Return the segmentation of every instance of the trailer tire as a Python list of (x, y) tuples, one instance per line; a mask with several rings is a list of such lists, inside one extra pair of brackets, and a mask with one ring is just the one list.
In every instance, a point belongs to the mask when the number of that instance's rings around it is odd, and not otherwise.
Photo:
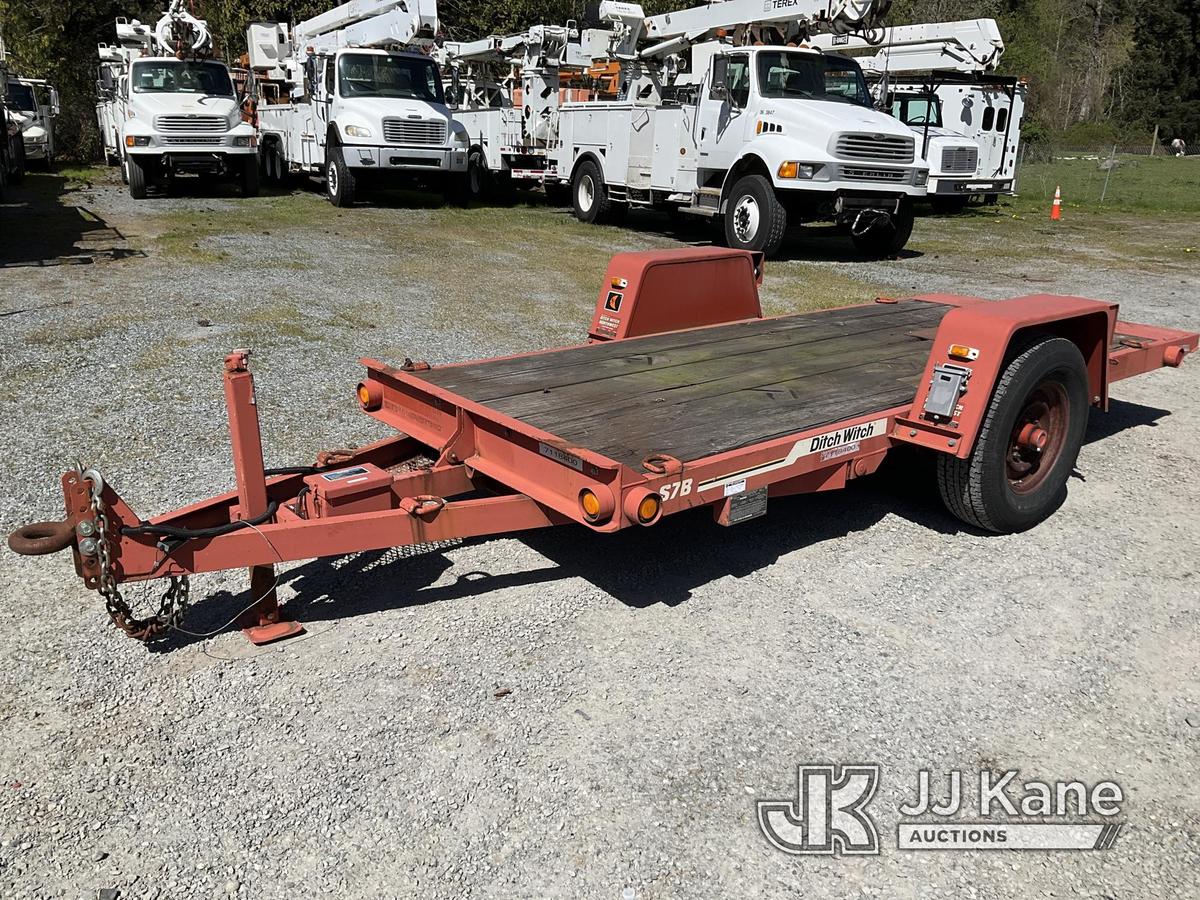
[(759, 174), (749, 174), (738, 179), (729, 194), (724, 221), (724, 235), (727, 246), (738, 249), (761, 252), (768, 257), (773, 256), (781, 247), (787, 228), (787, 211), (778, 199), (769, 179)]
[(587, 159), (578, 167), (571, 181), (571, 195), (574, 215), (580, 221), (591, 224), (604, 224), (611, 218), (613, 207), (608, 190), (599, 167), (593, 160)]
[(254, 197), (258, 195), (260, 188), (260, 174), (257, 154), (244, 157), (239, 174), (238, 183), (240, 194), (244, 197)]
[(131, 198), (140, 200), (146, 198), (148, 181), (146, 167), (134, 157), (126, 155), (126, 176)]
[(851, 234), (851, 239), (857, 251), (870, 259), (882, 259), (895, 255), (905, 247), (912, 234), (915, 221), (915, 214), (911, 202), (904, 200), (897, 211), (893, 216), (891, 224), (873, 227), (861, 235)]
[(1065, 497), (1067, 481), (1076, 464), (1087, 423), (1089, 388), (1087, 369), (1078, 347), (1064, 338), (1041, 337), (1026, 345), (1009, 361), (996, 386), (973, 451), (965, 460), (939, 453), (937, 468), (940, 494), (949, 511), (962, 521), (983, 530), (1006, 535), (1035, 527), (1055, 511)]
[(336, 207), (348, 207), (354, 204), (357, 179), (345, 163), (341, 147), (336, 145), (329, 145), (327, 150), (326, 171), (326, 192), (328, 200)]

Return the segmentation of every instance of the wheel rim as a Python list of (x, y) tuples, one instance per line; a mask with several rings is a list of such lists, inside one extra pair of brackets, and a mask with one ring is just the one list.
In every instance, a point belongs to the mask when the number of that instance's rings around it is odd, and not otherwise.
[(595, 186), (591, 175), (584, 175), (580, 181), (577, 196), (578, 202), (581, 210), (586, 212), (592, 208), (595, 200)]
[(759, 228), (761, 215), (759, 205), (753, 196), (747, 195), (740, 198), (736, 203), (733, 214), (733, 228), (735, 236), (741, 243), (751, 243), (757, 235)]
[(327, 181), (329, 193), (331, 197), (337, 196), (338, 190), (338, 173), (336, 164), (331, 160), (327, 165)]
[(1006, 475), (1010, 489), (1016, 494), (1026, 494), (1036, 491), (1053, 471), (1065, 445), (1070, 422), (1070, 406), (1065, 387), (1057, 381), (1045, 381), (1038, 385), (1027, 397), (1013, 427), (1006, 453)]

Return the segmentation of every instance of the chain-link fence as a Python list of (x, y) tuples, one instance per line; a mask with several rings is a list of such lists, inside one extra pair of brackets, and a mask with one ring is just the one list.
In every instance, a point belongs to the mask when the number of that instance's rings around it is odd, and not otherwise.
[(1018, 191), (1020, 196), (1046, 202), (1052, 199), (1056, 188), (1061, 188), (1065, 204), (1171, 210), (1194, 209), (1200, 187), (1200, 147), (1187, 146), (1182, 157), (1161, 144), (1153, 147), (1148, 143), (1141, 145), (1115, 144), (1074, 147), (1041, 143), (1023, 144), (1018, 154)]

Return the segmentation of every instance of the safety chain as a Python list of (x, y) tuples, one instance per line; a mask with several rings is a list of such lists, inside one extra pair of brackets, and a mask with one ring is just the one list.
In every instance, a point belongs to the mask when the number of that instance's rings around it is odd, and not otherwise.
[(91, 505), (95, 518), (96, 534), (95, 538), (96, 552), (99, 568), (98, 591), (104, 599), (107, 610), (113, 623), (128, 635), (137, 640), (148, 642), (157, 638), (180, 624), (187, 607), (190, 587), (187, 576), (171, 576), (169, 585), (161, 598), (157, 612), (147, 618), (138, 618), (121, 594), (116, 581), (109, 539), (109, 524), (102, 501), (103, 479), (96, 470), (81, 471), (81, 477), (91, 482)]

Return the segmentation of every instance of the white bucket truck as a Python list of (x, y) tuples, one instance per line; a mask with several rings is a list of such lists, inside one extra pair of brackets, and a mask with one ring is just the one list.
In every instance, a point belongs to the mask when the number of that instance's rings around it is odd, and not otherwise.
[[(149, 186), (159, 179), (170, 184), (177, 173), (218, 174), (233, 177), (246, 197), (258, 193), (256, 133), (252, 125), (244, 121), (227, 65), (211, 58), (212, 42), (206, 23), (188, 13), (184, 0), (174, 0), (153, 29), (135, 20), (117, 22), (119, 45), (130, 48), (127, 72), (119, 77), (120, 100), (112, 108), (123, 113), (122, 119), (111, 115), (119, 128), (123, 173), (134, 199), (146, 198)], [(101, 48), (102, 64), (106, 52)]]
[(59, 99), (57, 90), (44, 79), (17, 77), (9, 76), (7, 94), (9, 105), (27, 119), (22, 132), (26, 160), (35, 162), (48, 170), (52, 170), (55, 151), (55, 122), (59, 113)]
[[(912, 198), (924, 196), (927, 170), (918, 157), (913, 131), (875, 109), (859, 65), (846, 57), (794, 46), (812, 32), (878, 32), (874, 0), (774, 0), (731, 0), (647, 18), (639, 5), (607, 0), (596, 9), (593, 24), (537, 75), (556, 75), (558, 66), (613, 59), (622, 65), (617, 99), (563, 102), (553, 80), (534, 92), (524, 86), (521, 145), (545, 145), (545, 164), (523, 172), (512, 166), (512, 176), (536, 177), (548, 185), (569, 184), (575, 216), (585, 222), (603, 222), (630, 208), (667, 209), (716, 221), (728, 245), (772, 254), (780, 248), (789, 224), (831, 220), (846, 229), (859, 251), (872, 257), (895, 253), (907, 243), (913, 224)], [(474, 112), (499, 118), (500, 114), (470, 108), (460, 112), (473, 139), (490, 134), (470, 118)]]
[(994, 73), (1006, 48), (996, 22), (990, 18), (892, 27), (884, 31), (880, 46), (871, 46), (856, 37), (821, 35), (812, 42), (826, 49), (869, 53), (856, 57), (868, 79), (879, 107), (909, 125), (918, 136), (923, 156), (930, 168), (928, 196), (935, 210), (960, 211), (974, 195), (993, 203), (999, 195), (1016, 193), (1016, 171), (1026, 89), (1024, 81)]
[(464, 128), (453, 121), (445, 102), (441, 71), (427, 53), (439, 25), (435, 0), (354, 0), (290, 28), (286, 24), (255, 23), (248, 30), (249, 58), (260, 96), (258, 112), (262, 162), (268, 181), (282, 181), (291, 173), (324, 175), (328, 199), (337, 207), (353, 204), (360, 184), (375, 179), (438, 186), (457, 193), (466, 178), (467, 148)]

